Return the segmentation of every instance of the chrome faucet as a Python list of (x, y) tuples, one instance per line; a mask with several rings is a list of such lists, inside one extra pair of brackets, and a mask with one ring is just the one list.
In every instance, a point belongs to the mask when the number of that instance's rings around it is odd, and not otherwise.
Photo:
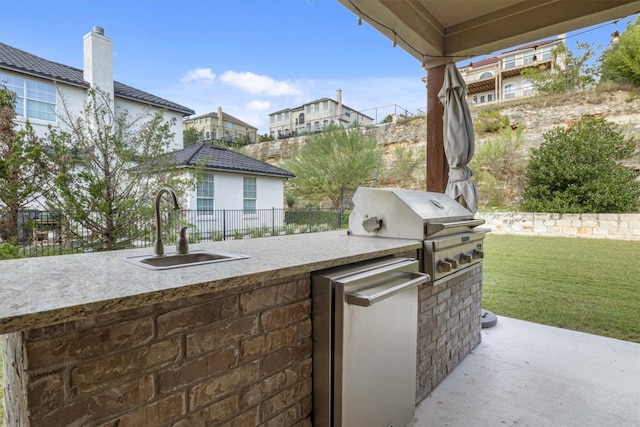
[[(163, 187), (158, 192), (156, 196), (155, 205), (156, 233), (156, 237), (154, 251), (154, 256), (164, 256), (164, 245), (162, 239), (162, 232), (160, 212), (160, 204), (163, 194), (166, 193), (170, 195), (174, 205), (173, 210), (181, 210), (178, 201), (177, 196), (174, 190), (169, 187)], [(188, 254), (188, 241), (186, 236), (188, 227), (182, 227), (178, 235), (176, 247), (176, 254)]]

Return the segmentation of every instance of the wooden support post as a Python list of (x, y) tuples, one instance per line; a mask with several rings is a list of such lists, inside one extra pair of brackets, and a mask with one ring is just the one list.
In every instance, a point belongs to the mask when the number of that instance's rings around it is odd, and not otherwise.
[(427, 191), (444, 193), (448, 179), (448, 166), (444, 150), (443, 124), (444, 108), (438, 97), (438, 93), (442, 87), (444, 79), (445, 64), (428, 70), (427, 79), (427, 133), (426, 156), (426, 185)]

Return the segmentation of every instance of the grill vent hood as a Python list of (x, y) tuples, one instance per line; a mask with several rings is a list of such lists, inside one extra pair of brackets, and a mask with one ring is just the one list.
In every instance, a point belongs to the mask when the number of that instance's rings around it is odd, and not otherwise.
[(354, 208), (349, 219), (349, 234), (414, 239), (422, 239), (451, 233), (451, 228), (456, 228), (455, 232), (468, 231), (478, 225), (483, 224), (485, 220), (475, 220), (473, 214), (445, 193), (425, 192), (388, 188), (379, 188), (359, 187), (356, 191), (353, 198)]

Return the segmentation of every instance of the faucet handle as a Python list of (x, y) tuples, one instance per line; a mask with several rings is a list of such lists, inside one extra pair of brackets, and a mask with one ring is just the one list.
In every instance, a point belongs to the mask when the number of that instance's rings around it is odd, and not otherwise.
[(176, 245), (176, 253), (179, 254), (185, 255), (189, 253), (188, 239), (187, 235), (187, 231), (189, 227), (182, 227), (178, 235)]

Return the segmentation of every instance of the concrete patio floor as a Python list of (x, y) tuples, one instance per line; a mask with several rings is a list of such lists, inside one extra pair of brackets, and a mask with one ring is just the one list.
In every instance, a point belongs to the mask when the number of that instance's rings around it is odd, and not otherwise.
[(640, 426), (640, 344), (546, 326), (499, 316), (495, 327), (482, 329), (482, 341), (427, 398), (417, 406), (414, 419), (406, 427), (436, 427), (529, 426), (533, 427), (554, 426), (606, 427), (613, 426)]

